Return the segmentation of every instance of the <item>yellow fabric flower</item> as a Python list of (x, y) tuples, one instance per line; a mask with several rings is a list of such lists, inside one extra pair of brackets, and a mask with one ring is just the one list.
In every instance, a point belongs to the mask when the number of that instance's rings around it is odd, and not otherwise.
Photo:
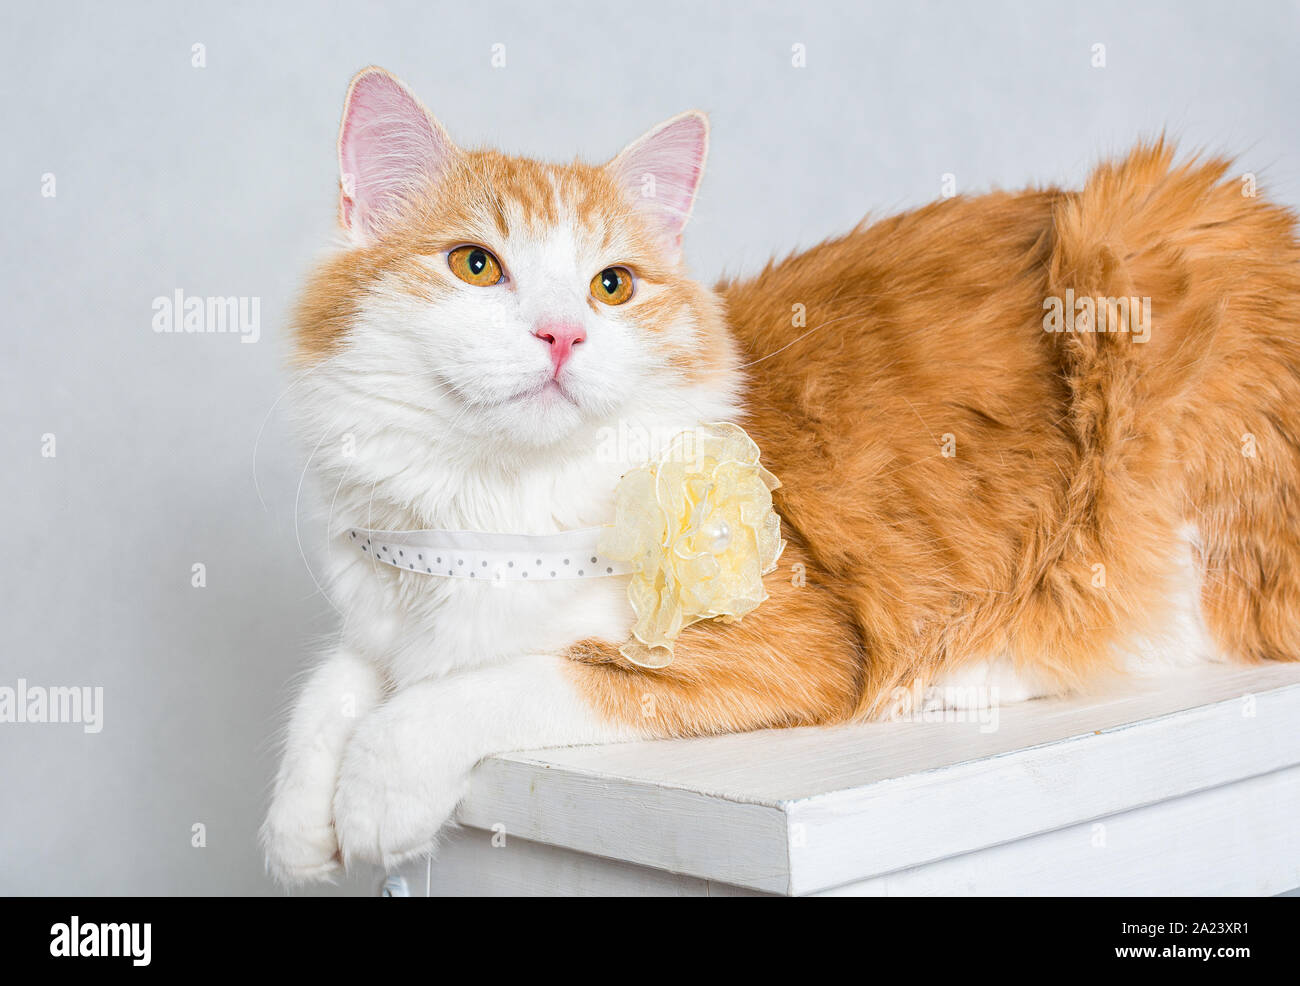
[(773, 508), (771, 492), (780, 482), (759, 464), (759, 449), (742, 428), (729, 423), (706, 424), (675, 437), (658, 461), (625, 474), (615, 491), (615, 524), (601, 535), (600, 550), (607, 557), (633, 565), (628, 595), (636, 617), (630, 640), (619, 649), (630, 662), (646, 668), (663, 668), (672, 662), (674, 640), (683, 628), (704, 619), (739, 620), (767, 598), (761, 578), (773, 570), (785, 545), (780, 535), (780, 520)]

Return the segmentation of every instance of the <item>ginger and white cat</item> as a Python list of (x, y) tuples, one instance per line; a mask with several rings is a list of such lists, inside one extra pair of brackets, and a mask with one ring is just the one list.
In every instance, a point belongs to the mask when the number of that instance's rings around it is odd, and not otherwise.
[[(656, 127), (604, 166), (554, 165), (457, 147), (415, 97), (387, 72), (369, 68), (351, 82), (339, 139), (342, 243), (311, 278), (298, 311), (299, 413), (318, 480), (331, 503), (328, 590), (343, 617), (339, 646), (306, 681), (292, 715), (263, 837), (270, 871), (287, 884), (327, 877), (347, 862), (390, 865), (431, 848), (481, 757), (514, 749), (827, 723), (882, 716), (917, 683), (1001, 682), (1004, 696), (1029, 697), (1081, 688), (1171, 650), (1183, 658), (1300, 659), (1300, 254), (1291, 213), (1241, 192), (1222, 161), (1179, 164), (1161, 141), (1096, 170), (1084, 188), (954, 198), (875, 223), (711, 291), (685, 275), (680, 245), (705, 163), (706, 117), (688, 112)], [(774, 496), (788, 544), (760, 607), (738, 623), (700, 622), (682, 631), (671, 666), (647, 671), (619, 654), (632, 620), (624, 577), (499, 585), (379, 565), (347, 543), (348, 530), (457, 530), (541, 534), (609, 523), (614, 486), (658, 441), (706, 421), (744, 426), (783, 485)]]

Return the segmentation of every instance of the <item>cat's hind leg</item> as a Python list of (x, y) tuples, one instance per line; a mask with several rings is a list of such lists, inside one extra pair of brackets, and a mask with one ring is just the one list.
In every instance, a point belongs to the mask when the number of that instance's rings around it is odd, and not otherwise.
[(1200, 533), (1198, 553), (1203, 572), (1202, 607), (1204, 618), (1222, 651), (1242, 661), (1300, 660), (1300, 444), (1300, 418), (1288, 422), (1300, 405), (1300, 392), (1294, 405), (1286, 410), (1241, 406), (1232, 421), (1222, 421), (1196, 460), (1203, 470), (1192, 478), (1190, 495)]

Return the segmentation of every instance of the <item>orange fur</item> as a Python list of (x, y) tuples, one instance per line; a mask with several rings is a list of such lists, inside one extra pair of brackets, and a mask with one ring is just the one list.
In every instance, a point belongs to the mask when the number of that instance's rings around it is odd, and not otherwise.
[[(671, 667), (652, 673), (622, 666), (612, 644), (589, 641), (575, 649), (575, 677), (597, 707), (654, 733), (680, 735), (835, 721), (877, 713), (892, 691), (970, 660), (1006, 651), (1019, 666), (1038, 668), (1065, 690), (1086, 685), (1112, 669), (1113, 646), (1163, 619), (1176, 529), (1189, 520), (1201, 529), (1205, 616), (1221, 649), (1240, 660), (1300, 660), (1300, 356), (1300, 256), (1291, 212), (1242, 194), (1223, 161), (1173, 163), (1172, 149), (1158, 141), (1094, 172), (1081, 193), (1053, 190), (952, 199), (886, 220), (775, 264), (750, 281), (722, 285), (729, 327), (748, 366), (747, 427), (783, 484), (776, 503), (794, 543), (766, 584), (772, 598), (740, 625), (697, 624), (682, 632)], [(1069, 289), (1092, 296), (1149, 296), (1153, 313), (1148, 343), (1128, 335), (1044, 332), (1044, 299)], [(806, 308), (807, 327), (791, 326), (796, 305)], [(1246, 433), (1255, 436), (1256, 456), (1242, 455)], [(799, 565), (806, 566), (806, 586), (791, 584)], [(941, 454), (946, 435), (955, 443), (955, 456)]]

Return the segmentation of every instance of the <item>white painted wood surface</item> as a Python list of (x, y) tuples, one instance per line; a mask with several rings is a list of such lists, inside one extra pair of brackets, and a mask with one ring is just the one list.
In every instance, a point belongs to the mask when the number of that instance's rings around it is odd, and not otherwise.
[(717, 738), (538, 751), (494, 757), (479, 766), (454, 831), (431, 864), (414, 864), (402, 872), (411, 893), (504, 894), (1162, 894), (1277, 893), (1300, 884), (1300, 666), (1202, 667), (1133, 685), (1122, 695), (1033, 702), (1001, 708), (994, 732), (976, 722), (904, 722), (762, 732)]

